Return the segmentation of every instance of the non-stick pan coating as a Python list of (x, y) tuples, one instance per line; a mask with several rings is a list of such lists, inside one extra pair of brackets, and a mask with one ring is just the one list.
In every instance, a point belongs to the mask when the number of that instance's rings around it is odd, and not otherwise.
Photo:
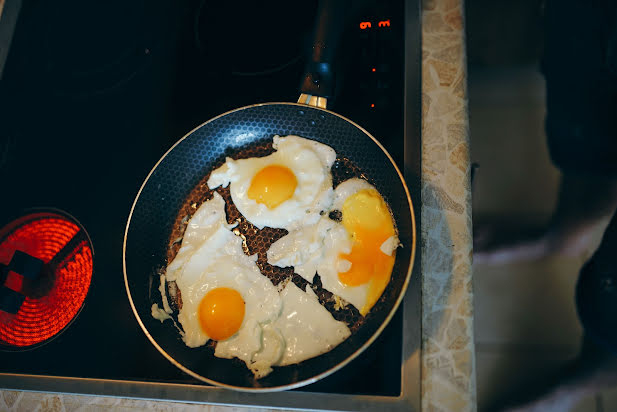
[[(276, 103), (251, 106), (226, 113), (198, 127), (175, 145), (154, 168), (141, 189), (132, 210), (125, 237), (124, 258), (126, 287), (136, 315), (149, 338), (166, 357), (186, 372), (201, 380), (242, 390), (277, 390), (301, 386), (323, 377), (344, 365), (368, 346), (387, 324), (399, 304), (409, 279), (415, 247), (415, 228), (411, 203), (402, 177), (392, 160), (366, 132), (345, 118), (328, 111), (303, 105), (287, 103)], [(160, 322), (151, 317), (151, 305), (160, 301), (158, 274), (178, 248), (169, 245), (182, 234), (182, 219), (212, 194), (205, 183), (210, 172), (224, 162), (225, 157), (263, 156), (270, 153), (272, 136), (291, 134), (312, 139), (331, 146), (338, 154), (333, 172), (334, 184), (351, 177), (363, 177), (376, 186), (391, 208), (403, 247), (398, 249), (391, 280), (381, 298), (364, 319), (352, 308), (333, 313), (337, 319), (346, 321), (353, 332), (351, 337), (326, 354), (295, 365), (277, 367), (266, 377), (256, 381), (242, 361), (215, 358), (212, 344), (199, 348), (188, 348), (170, 321)], [(260, 231), (243, 221), (240, 228), (247, 236), (250, 253), (260, 252), (258, 263), (263, 273), (275, 283), (290, 275), (301, 288), (307, 283), (290, 269), (280, 270), (269, 266), (265, 261), (264, 248), (286, 232), (267, 228)], [(228, 217), (235, 219), (237, 211), (228, 207)], [(328, 294), (318, 288), (317, 295), (327, 300)], [(332, 308), (331, 302), (324, 302), (328, 309)]]

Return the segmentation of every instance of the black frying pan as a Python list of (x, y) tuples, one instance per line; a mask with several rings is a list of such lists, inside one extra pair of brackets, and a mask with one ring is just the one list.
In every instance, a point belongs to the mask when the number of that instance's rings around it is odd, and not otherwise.
[[(302, 103), (267, 103), (240, 108), (215, 117), (190, 132), (174, 145), (153, 168), (143, 184), (132, 207), (125, 233), (123, 257), (125, 282), (130, 303), (140, 325), (151, 342), (169, 361), (188, 374), (205, 382), (238, 390), (253, 391), (269, 391), (295, 388), (317, 381), (349, 363), (374, 341), (392, 318), (402, 299), (410, 279), (415, 250), (415, 224), (411, 200), (403, 177), (392, 158), (375, 138), (355, 123), (326, 109)], [(161, 304), (158, 289), (158, 274), (176, 254), (186, 219), (198, 205), (213, 196), (206, 183), (210, 172), (222, 164), (227, 156), (235, 158), (266, 155), (272, 152), (272, 136), (297, 135), (324, 143), (335, 149), (338, 157), (332, 169), (334, 185), (353, 176), (365, 178), (377, 188), (389, 204), (397, 226), (402, 247), (398, 249), (391, 279), (383, 294), (367, 316), (363, 318), (350, 304), (345, 310), (333, 311), (330, 293), (322, 289), (317, 276), (313, 286), (322, 303), (336, 319), (346, 321), (353, 333), (350, 337), (328, 353), (295, 365), (276, 367), (270, 375), (257, 381), (241, 360), (215, 358), (213, 343), (197, 348), (187, 348), (171, 321), (160, 322), (151, 317), (152, 303)], [(324, 1), (320, 7), (312, 60), (301, 88), (303, 102), (324, 105), (324, 99), (332, 88), (330, 65), (334, 50), (325, 45), (335, 37), (335, 25), (342, 1)], [(246, 238), (251, 254), (258, 253), (261, 272), (277, 284), (288, 277), (303, 289), (308, 283), (290, 269), (278, 269), (267, 264), (265, 253), (270, 244), (285, 234), (285, 230), (266, 228), (258, 230), (240, 216), (235, 207), (228, 202), (227, 213), (229, 222), (240, 219), (239, 229)], [(230, 199), (228, 189), (217, 189), (226, 200)]]

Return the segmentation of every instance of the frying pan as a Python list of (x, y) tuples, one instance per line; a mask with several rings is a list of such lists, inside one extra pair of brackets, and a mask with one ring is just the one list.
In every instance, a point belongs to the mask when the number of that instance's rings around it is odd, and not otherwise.
[[(241, 391), (272, 391), (296, 388), (316, 381), (343, 367), (365, 350), (379, 335), (394, 315), (403, 297), (410, 279), (415, 252), (415, 221), (409, 192), (402, 175), (392, 158), (378, 141), (359, 125), (325, 108), (333, 86), (331, 63), (339, 36), (337, 23), (344, 12), (341, 1), (333, 0), (320, 3), (311, 60), (302, 83), (299, 103), (263, 103), (232, 110), (202, 124), (183, 137), (159, 160), (145, 180), (132, 207), (125, 232), (123, 258), (125, 284), (129, 300), (138, 322), (151, 343), (172, 363), (186, 373), (204, 382)], [(197, 349), (186, 347), (172, 321), (159, 322), (151, 316), (152, 303), (162, 304), (159, 290), (159, 276), (177, 251), (186, 221), (201, 203), (213, 195), (206, 184), (210, 172), (224, 163), (226, 156), (237, 158), (268, 155), (272, 151), (271, 142), (274, 135), (286, 136), (291, 134), (312, 139), (335, 148), (338, 157), (332, 169), (334, 185), (353, 176), (364, 178), (374, 185), (388, 203), (397, 227), (402, 247), (398, 249), (391, 279), (380, 299), (366, 316), (362, 317), (352, 306), (334, 311), (331, 293), (322, 289), (318, 275), (312, 285), (321, 302), (337, 320), (346, 321), (352, 332), (351, 336), (329, 352), (298, 364), (275, 368), (269, 376), (256, 380), (241, 360), (215, 358), (213, 342)], [(289, 277), (302, 289), (308, 284), (290, 268), (280, 269), (267, 264), (265, 252), (271, 243), (285, 234), (285, 230), (265, 228), (259, 231), (243, 218), (231, 203), (227, 202), (228, 221), (239, 221), (238, 229), (245, 238), (250, 254), (257, 253), (260, 270), (276, 284)], [(226, 200), (230, 200), (228, 190), (218, 189)], [(177, 308), (172, 301), (173, 316), (177, 315)]]

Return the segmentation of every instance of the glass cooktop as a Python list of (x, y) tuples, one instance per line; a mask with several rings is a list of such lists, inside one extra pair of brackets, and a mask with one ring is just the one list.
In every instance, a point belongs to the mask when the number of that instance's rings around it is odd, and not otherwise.
[[(36, 207), (59, 209), (77, 218), (92, 240), (94, 268), (91, 285), (82, 310), (72, 324), (51, 342), (29, 351), (0, 351), (0, 387), (16, 388), (267, 406), (300, 406), (304, 395), (268, 394), (258, 398), (207, 392), (208, 386), (179, 371), (152, 346), (138, 325), (127, 300), (122, 271), (122, 244), (127, 218), (138, 189), (159, 158), (185, 133), (214, 116), (240, 106), (270, 101), (295, 102), (306, 61), (305, 56), (313, 29), (316, 1), (305, 2), (301, 14), (297, 2), (217, 2), (206, 0), (175, 2), (151, 0), (91, 2), (68, 0), (57, 2), (7, 0), (0, 21), (0, 42), (12, 38), (0, 80), (0, 178), (1, 186), (0, 227)], [(406, 174), (419, 223), (420, 151), (419, 118), (419, 1), (388, 0), (356, 2), (343, 23), (343, 45), (337, 64), (337, 92), (327, 107), (358, 123), (379, 139)], [(409, 358), (420, 349), (418, 257), (408, 298), (379, 338), (363, 354), (335, 374), (293, 392), (365, 396), (369, 399), (405, 399), (405, 405), (419, 405), (419, 362)], [(339, 402), (335, 396), (322, 406), (336, 409)], [(406, 362), (417, 366), (413, 371), (405, 370)]]

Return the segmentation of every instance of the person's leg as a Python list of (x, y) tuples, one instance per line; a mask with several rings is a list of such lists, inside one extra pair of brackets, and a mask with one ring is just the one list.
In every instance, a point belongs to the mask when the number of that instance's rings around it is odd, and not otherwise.
[(504, 401), (504, 405), (495, 409), (506, 412), (567, 412), (583, 399), (594, 395), (600, 391), (617, 386), (617, 355), (595, 344), (589, 340), (586, 340), (579, 356), (555, 375), (553, 379), (549, 380), (543, 384), (533, 388), (525, 389), (523, 393)]
[(505, 225), (484, 225), (474, 221), (474, 261), (480, 263), (498, 264), (539, 259), (550, 254), (578, 255), (591, 248), (594, 233), (603, 228), (617, 208), (617, 97), (617, 58), (609, 57), (617, 53), (617, 2), (600, 0), (596, 2), (577, 0), (547, 1), (545, 11), (545, 44), (542, 69), (546, 82), (546, 100), (547, 114), (545, 123), (547, 142), (552, 162), (563, 172), (557, 206), (547, 227), (527, 230), (515, 222)]
[(590, 249), (593, 245), (594, 235), (602, 232), (617, 208), (617, 178), (588, 177), (574, 174), (565, 174), (561, 180), (558, 203), (551, 219), (546, 228), (522, 228), (515, 225), (508, 227), (492, 223), (489, 227), (475, 227), (474, 240), (474, 262), (486, 264), (502, 264), (529, 261), (552, 255), (578, 256)]
[(576, 359), (567, 365), (552, 378), (531, 388), (525, 388), (519, 391), (518, 395), (507, 400), (498, 410), (515, 411), (567, 411), (582, 399), (595, 394), (602, 390), (617, 386), (617, 216), (612, 219), (605, 232), (600, 245), (590, 261), (582, 268), (577, 286), (576, 297), (578, 313), (585, 331), (585, 339), (579, 355)]

